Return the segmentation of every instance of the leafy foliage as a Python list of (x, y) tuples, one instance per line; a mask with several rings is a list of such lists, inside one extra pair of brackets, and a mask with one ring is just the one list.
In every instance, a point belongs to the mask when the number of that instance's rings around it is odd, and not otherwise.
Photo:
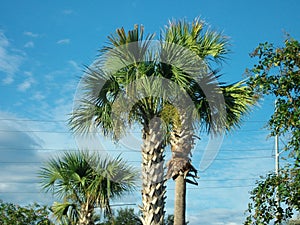
[(117, 210), (116, 215), (114, 215), (109, 219), (102, 223), (99, 224), (102, 225), (108, 225), (112, 224), (117, 225), (142, 225), (142, 223), (140, 219), (139, 220), (139, 215), (134, 212), (134, 209), (130, 208), (127, 208), (123, 209), (121, 208)]
[(249, 203), (248, 212), (250, 214), (247, 218), (245, 224), (268, 224), (275, 219), (275, 223), (280, 223), (289, 219), (293, 216), (293, 211), (295, 208), (298, 212), (300, 209), (300, 193), (299, 189), (300, 185), (300, 175), (299, 170), (292, 169), (286, 169), (281, 172), (279, 176), (275, 174), (271, 173), (257, 182), (257, 186), (251, 191), (251, 197), (252, 203)]
[(10, 224), (19, 225), (53, 225), (49, 218), (50, 216), (50, 211), (48, 207), (46, 206), (42, 206), (36, 203), (26, 206), (22, 206), (16, 205), (12, 203), (7, 203), (0, 200), (0, 224), (5, 225), (12, 225)]
[(292, 217), (294, 210), (300, 211), (300, 116), (300, 46), (299, 42), (289, 37), (285, 42), (285, 46), (281, 48), (275, 48), (273, 45), (268, 43), (260, 44), (253, 53), (251, 57), (258, 57), (259, 61), (248, 73), (253, 76), (250, 77), (249, 84), (256, 93), (263, 95), (275, 95), (276, 99), (276, 110), (269, 120), (268, 125), (271, 132), (270, 136), (290, 134), (290, 137), (284, 149), (289, 152), (289, 158), (292, 163), (280, 171), (279, 176), (271, 173), (257, 183), (257, 187), (252, 190), (251, 195), (252, 203), (249, 204), (248, 209), (249, 216), (247, 218), (245, 224), (268, 224), (274, 220), (276, 225)]
[[(101, 225), (112, 225), (110, 224), (117, 225), (142, 225), (142, 221), (140, 219), (140, 214), (135, 212), (133, 208), (121, 208), (117, 210), (112, 217), (101, 223), (98, 224)], [(167, 215), (167, 216), (164, 221), (164, 225), (173, 225), (174, 223), (174, 216), (172, 215)]]
[(300, 139), (300, 58), (300, 42), (289, 37), (285, 42), (285, 46), (281, 48), (276, 48), (271, 44), (268, 43), (260, 44), (258, 48), (253, 52), (252, 57), (258, 57), (259, 62), (252, 70), (248, 71), (251, 75), (249, 83), (254, 89), (257, 92), (261, 94), (271, 95), (275, 95), (276, 99), (276, 111), (272, 116), (268, 123), (272, 136), (283, 134), (290, 132), (291, 134), (291, 138), (287, 144), (286, 149), (291, 151), (292, 156), (299, 159)]

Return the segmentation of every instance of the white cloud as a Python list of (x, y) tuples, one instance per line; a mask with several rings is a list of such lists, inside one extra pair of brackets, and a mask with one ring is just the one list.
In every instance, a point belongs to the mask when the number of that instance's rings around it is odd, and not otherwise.
[(82, 71), (82, 68), (77, 64), (78, 63), (73, 60), (69, 60), (69, 62), (68, 60), (69, 64), (73, 66), (75, 70), (80, 71)]
[(44, 95), (40, 92), (36, 92), (32, 97), (31, 99), (34, 100), (40, 101), (45, 99), (46, 98), (45, 95)]
[(32, 76), (32, 72), (28, 71), (26, 71), (23, 73), (27, 76), (31, 77)]
[(40, 34), (33, 33), (29, 31), (25, 31), (23, 34), (27, 36), (35, 38), (40, 36), (38, 35)]
[[(55, 129), (59, 131), (58, 122), (49, 123), (36, 120), (31, 120), (23, 117), (19, 117), (12, 114), (0, 111), (0, 173), (0, 180), (3, 181), (0, 185), (0, 192), (3, 193), (3, 200), (20, 204), (26, 204), (34, 202), (32, 201), (40, 202), (44, 204), (52, 204), (53, 202), (51, 195), (46, 196), (42, 194), (40, 186), (38, 183), (37, 173), (43, 162), (55, 154), (61, 153), (62, 151), (59, 152), (51, 150), (46, 151), (45, 149), (53, 148), (62, 149), (65, 147), (65, 142), (71, 142), (70, 135), (64, 135), (64, 133), (51, 133), (50, 131)], [(50, 132), (36, 132), (40, 130)]]
[(9, 84), (13, 83), (14, 79), (12, 75), (7, 75), (2, 81), (3, 84)]
[(244, 219), (244, 217), (243, 212), (233, 209), (216, 208), (214, 209), (210, 209), (199, 211), (198, 213), (191, 216), (187, 215), (188, 219), (190, 225), (206, 224), (207, 225), (238, 225), (243, 223)]
[(28, 78), (22, 82), (22, 83), (18, 85), (18, 90), (24, 92), (30, 88), (35, 81), (32, 77), (30, 77)]
[(3, 32), (0, 31), (0, 46), (4, 48), (9, 46), (9, 42), (7, 38), (6, 37)]
[(70, 43), (70, 39), (62, 39), (60, 40), (59, 40), (55, 43), (60, 44), (69, 44)]
[(33, 48), (34, 46), (34, 42), (30, 41), (28, 42), (23, 46), (26, 48)]
[(0, 31), (0, 72), (4, 72), (6, 76), (2, 81), (3, 84), (11, 84), (14, 80), (14, 75), (19, 69), (23, 60), (23, 56), (19, 54), (21, 53), (19, 52), (14, 51), (10, 48), (10, 44), (9, 41), (2, 31)]

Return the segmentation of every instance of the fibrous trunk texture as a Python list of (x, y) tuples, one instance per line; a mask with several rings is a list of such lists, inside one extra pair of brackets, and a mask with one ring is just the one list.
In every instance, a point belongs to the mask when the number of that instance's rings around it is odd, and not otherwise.
[(171, 159), (168, 163), (168, 168), (167, 177), (168, 179), (172, 177), (174, 180), (179, 174), (184, 174), (186, 178), (188, 172), (194, 172), (194, 168), (191, 164), (191, 158), (190, 160), (191, 151), (194, 145), (193, 128), (191, 122), (189, 118), (188, 119), (184, 113), (183, 115), (179, 116), (179, 120), (174, 123), (172, 133), (171, 131), (170, 139), (172, 155)]
[[(167, 179), (172, 177), (175, 181), (175, 192), (174, 215), (174, 225), (185, 225), (186, 198), (186, 181), (193, 183), (193, 181), (188, 180), (186, 176), (196, 177), (196, 169), (192, 166), (190, 157), (192, 149), (194, 145), (193, 128), (190, 120), (185, 113), (179, 116), (178, 121), (174, 121), (173, 129), (170, 138), (171, 147), (172, 153), (172, 157), (166, 166), (168, 166)], [(195, 172), (195, 175), (190, 174)], [(196, 182), (193, 184), (197, 184)]]
[(81, 207), (80, 214), (79, 218), (78, 225), (94, 225), (94, 222), (92, 216), (93, 218), (93, 209), (94, 211), (93, 207), (89, 207), (88, 205), (82, 205)]
[(144, 127), (143, 132), (142, 157), (142, 177), (143, 181), (142, 188), (142, 204), (143, 204), (141, 208), (143, 215), (142, 221), (144, 225), (162, 225), (164, 220), (164, 215), (165, 195), (166, 189), (164, 177), (164, 137), (163, 133), (161, 129), (161, 124), (160, 120), (152, 120), (150, 124)]

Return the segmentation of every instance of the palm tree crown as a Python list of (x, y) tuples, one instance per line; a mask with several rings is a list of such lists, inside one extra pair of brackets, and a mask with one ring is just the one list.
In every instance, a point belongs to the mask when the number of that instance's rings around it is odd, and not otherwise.
[(52, 208), (55, 216), (60, 220), (68, 219), (81, 225), (88, 224), (92, 224), (94, 209), (97, 207), (103, 208), (108, 215), (111, 213), (110, 206), (110, 200), (120, 197), (127, 192), (134, 191), (136, 178), (136, 172), (131, 166), (126, 164), (121, 158), (111, 159), (108, 157), (100, 157), (100, 155), (86, 151), (73, 151), (71, 152), (65, 152), (61, 157), (51, 158), (39, 172), (42, 187), (46, 192), (51, 192), (63, 202), (54, 204)]

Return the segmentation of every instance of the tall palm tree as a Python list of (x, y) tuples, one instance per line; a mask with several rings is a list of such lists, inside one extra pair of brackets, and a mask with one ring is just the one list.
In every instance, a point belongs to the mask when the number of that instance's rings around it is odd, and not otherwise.
[[(184, 47), (199, 57), (202, 61), (202, 67), (200, 71), (199, 68), (194, 75), (184, 63), (184, 68), (179, 68), (173, 65), (161, 65), (162, 74), (175, 82), (183, 89), (187, 92), (194, 105), (194, 112), (190, 112), (169, 107), (167, 115), (171, 115), (171, 121), (172, 127), (170, 137), (170, 141), (172, 153), (172, 157), (168, 164), (167, 178), (172, 177), (175, 181), (174, 225), (185, 225), (186, 182), (196, 184), (197, 171), (191, 163), (190, 155), (194, 144), (195, 134), (195, 123), (205, 128), (207, 132), (219, 133), (237, 126), (240, 122), (243, 114), (247, 113), (251, 105), (255, 104), (255, 98), (249, 88), (247, 88), (243, 82), (227, 85), (223, 83), (218, 83), (218, 77), (212, 69), (211, 62), (221, 62), (225, 57), (228, 52), (227, 45), (227, 39), (219, 33), (209, 30), (204, 31), (204, 23), (196, 19), (192, 24), (185, 21), (174, 21), (169, 24), (164, 33), (163, 37), (165, 42), (179, 45)], [(190, 61), (190, 54), (180, 54), (179, 60), (186, 62)], [(161, 57), (168, 58), (173, 57), (175, 51), (165, 51), (173, 55), (166, 54)], [(213, 112), (217, 110), (220, 114), (213, 118)], [(214, 95), (214, 93), (220, 93), (215, 95), (215, 99), (206, 95)], [(210, 90), (205, 93), (205, 89)]]
[[(83, 89), (85, 94), (79, 107), (74, 110), (70, 120), (70, 124), (71, 128), (74, 132), (87, 134), (96, 127), (100, 129), (105, 135), (110, 135), (113, 139), (118, 140), (121, 135), (125, 133), (127, 127), (136, 122), (142, 124), (142, 135), (143, 143), (141, 148), (142, 156), (142, 204), (141, 209), (143, 213), (143, 224), (155, 225), (163, 223), (166, 186), (164, 178), (164, 155), (163, 151), (165, 144), (165, 139), (163, 135), (162, 125), (159, 119), (163, 102), (160, 97), (163, 90), (159, 90), (153, 77), (155, 73), (155, 61), (152, 57), (150, 45), (154, 35), (149, 35), (143, 41), (143, 27), (134, 26), (136, 27), (126, 33), (123, 28), (117, 29), (116, 34), (109, 36), (110, 44), (102, 48), (100, 52), (101, 57), (96, 63), (87, 69), (87, 73), (83, 78)], [(159, 91), (161, 93), (154, 95), (153, 90)], [(128, 114), (123, 113), (128, 109)]]
[(59, 222), (77, 225), (93, 225), (95, 216), (94, 211), (96, 207), (104, 208), (107, 215), (111, 215), (110, 204), (110, 200), (121, 196), (126, 192), (134, 190), (136, 178), (136, 172), (133, 168), (120, 158), (112, 159), (108, 157), (101, 158), (98, 154), (80, 151), (73, 152), (65, 152), (62, 156), (50, 159), (39, 171), (39, 176), (41, 180), (42, 188), (46, 191), (52, 193), (64, 202), (55, 202), (52, 207), (53, 212)]

